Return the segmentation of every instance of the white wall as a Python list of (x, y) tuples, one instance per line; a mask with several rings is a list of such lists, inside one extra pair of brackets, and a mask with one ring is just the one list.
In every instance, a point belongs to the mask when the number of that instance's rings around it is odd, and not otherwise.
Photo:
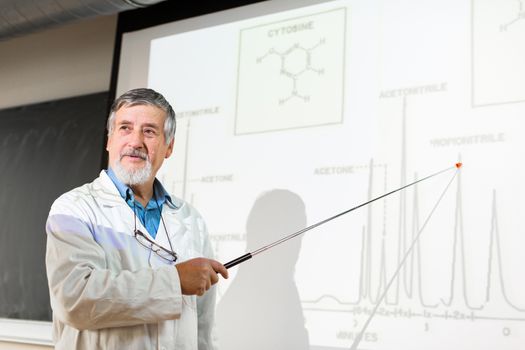
[(109, 89), (114, 41), (115, 37), (117, 15), (86, 20), (18, 38), (13, 39), (0, 43), (0, 109), (40, 102), (104, 91)]
[[(6, 41), (0, 43), (0, 109), (88, 94), (108, 90), (110, 82), (111, 68), (117, 19), (117, 15), (85, 20)], [(0, 350), (8, 349), (47, 350), (51, 347), (40, 345), (24, 344), (0, 341)]]
[(52, 347), (40, 345), (26, 344), (17, 343), (5, 342), (0, 342), (0, 350), (48, 350), (54, 348)]

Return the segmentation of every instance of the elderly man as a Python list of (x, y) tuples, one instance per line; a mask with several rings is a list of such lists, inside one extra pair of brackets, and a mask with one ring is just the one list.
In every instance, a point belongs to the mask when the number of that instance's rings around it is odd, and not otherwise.
[(212, 252), (204, 221), (197, 211), (187, 203), (167, 193), (155, 176), (164, 161), (173, 151), (175, 127), (175, 115), (172, 108), (162, 95), (150, 89), (136, 89), (123, 94), (113, 103), (108, 121), (108, 140), (109, 168), (100, 172), (99, 177), (92, 182), (64, 194), (55, 201), (51, 208), (46, 227), (47, 239), (46, 265), (53, 317), (53, 336), (58, 349), (214, 349), (212, 335), (215, 301), (215, 294), (211, 286), (218, 282), (218, 273), (227, 279), (228, 273), (222, 264), (210, 259)]

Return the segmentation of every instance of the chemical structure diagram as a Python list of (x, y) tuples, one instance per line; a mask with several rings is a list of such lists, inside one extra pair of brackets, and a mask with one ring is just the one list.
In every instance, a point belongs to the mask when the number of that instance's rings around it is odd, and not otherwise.
[(514, 24), (520, 20), (525, 19), (525, 10), (523, 4), (523, 0), (516, 0), (518, 3), (518, 12), (516, 16), (511, 20), (504, 24), (500, 25), (500, 32), (504, 32), (507, 31), (510, 26)]
[(274, 48), (269, 49), (264, 55), (256, 59), (257, 64), (261, 63), (271, 56), (278, 56), (281, 62), (280, 70), (279, 74), (292, 80), (292, 87), (290, 95), (279, 99), (279, 105), (283, 105), (291, 99), (295, 97), (301, 99), (305, 102), (310, 102), (310, 96), (299, 92), (298, 85), (299, 78), (304, 74), (310, 72), (316, 73), (320, 75), (324, 74), (324, 69), (316, 68), (312, 66), (312, 52), (320, 46), (325, 44), (325, 39), (323, 38), (313, 46), (309, 48), (304, 47), (298, 43), (296, 43), (286, 50), (281, 53)]

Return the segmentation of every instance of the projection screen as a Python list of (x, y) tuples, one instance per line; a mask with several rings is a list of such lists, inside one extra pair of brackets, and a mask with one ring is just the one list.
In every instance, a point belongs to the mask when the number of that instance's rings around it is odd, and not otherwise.
[[(174, 155), (165, 162), (158, 176), (169, 191), (193, 204), (205, 218), (217, 259), (224, 263), (293, 232), (442, 169), (451, 170), (350, 213), (230, 269), (230, 279), (218, 282), (217, 335), (221, 349), (499, 349), (522, 349), (525, 338), (525, 279), (523, 275), (525, 240), (520, 198), (524, 197), (525, 103), (525, 8), (522, 0), (382, 0), (270, 1), (125, 34), (122, 43), (117, 95), (131, 88), (147, 86), (162, 92), (175, 108), (178, 118)], [(453, 165), (458, 162), (465, 164), (458, 172)]]

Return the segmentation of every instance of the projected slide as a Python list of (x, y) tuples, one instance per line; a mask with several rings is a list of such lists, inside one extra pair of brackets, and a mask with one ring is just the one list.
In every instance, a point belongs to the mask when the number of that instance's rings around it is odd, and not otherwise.
[[(251, 6), (249, 11), (230, 12), (223, 22), (206, 16), (200, 22), (214, 25), (199, 26), (189, 19), (183, 28), (148, 40), (147, 85), (162, 92), (172, 103), (179, 117), (174, 152), (158, 174), (168, 190), (192, 203), (205, 217), (217, 259), (224, 263), (312, 224), (436, 172), (449, 169), (440, 174), (341, 217), (230, 269), (230, 279), (218, 284), (217, 326), (221, 349), (324, 349), (402, 350), (415, 349), (522, 349), (525, 342), (525, 282), (521, 267), (525, 265), (525, 227), (521, 199), (525, 194), (525, 89), (525, 58), (523, 9), (521, 1), (465, 0), (398, 1), (340, 1), (318, 2), (265, 2)], [(454, 165), (458, 162), (465, 164), (458, 172)]]

